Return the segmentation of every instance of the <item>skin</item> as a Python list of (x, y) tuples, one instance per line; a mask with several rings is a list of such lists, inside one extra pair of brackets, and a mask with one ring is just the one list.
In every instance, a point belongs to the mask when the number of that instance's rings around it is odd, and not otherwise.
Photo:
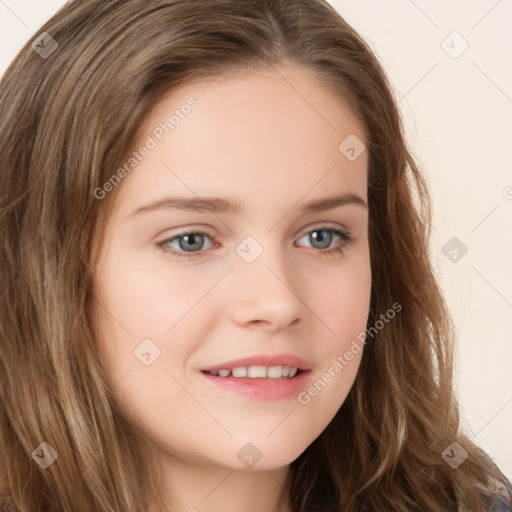
[[(365, 141), (364, 129), (345, 101), (327, 90), (309, 69), (286, 63), (278, 67), (242, 73), (224, 73), (212, 80), (190, 82), (175, 89), (156, 105), (141, 125), (138, 149), (155, 128), (193, 95), (199, 104), (124, 178), (103, 238), (95, 271), (97, 305), (94, 317), (99, 349), (112, 381), (116, 399), (154, 443), (162, 469), (162, 493), (168, 510), (244, 512), (289, 510), (287, 479), (288, 467), (328, 425), (344, 401), (357, 375), (361, 351), (305, 406), (295, 396), (270, 402), (213, 388), (200, 376), (200, 368), (260, 353), (293, 353), (308, 361), (313, 369), (305, 389), (318, 380), (366, 327), (370, 301), (371, 277), (368, 238), (368, 212), (365, 206), (350, 204), (321, 212), (301, 213), (304, 202), (350, 192), (367, 202), (367, 151), (351, 162), (337, 148), (350, 133)], [(129, 215), (134, 209), (172, 194), (184, 197), (213, 196), (240, 201), (245, 209), (239, 213), (218, 213), (160, 209)], [(208, 230), (203, 247), (190, 259), (177, 257), (154, 244), (195, 229)], [(347, 245), (335, 234), (328, 249), (342, 247), (342, 252), (327, 253), (307, 234), (323, 225), (349, 231), (355, 241)], [(147, 337), (162, 351), (150, 366), (144, 366), (132, 352)], [(235, 248), (248, 236), (252, 236), (264, 251), (252, 264), (241, 258)], [(252, 468), (245, 467), (236, 454), (247, 442), (253, 443), (263, 456)], [(183, 239), (168, 243), (168, 247), (184, 254)]]

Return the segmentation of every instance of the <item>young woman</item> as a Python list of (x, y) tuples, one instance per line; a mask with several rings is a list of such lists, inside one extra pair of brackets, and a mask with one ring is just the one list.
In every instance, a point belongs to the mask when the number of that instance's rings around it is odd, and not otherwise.
[(452, 325), (429, 261), (430, 202), (425, 182), (405, 144), (398, 109), (381, 66), (355, 31), (323, 0), (116, 0), (70, 2), (56, 14), (21, 51), (0, 81), (0, 209), (2, 301), (0, 324), (0, 428), (3, 510), (124, 512), (199, 511), (343, 512), (348, 511), (510, 511), (510, 484), (491, 460), (460, 431), (458, 411), (452, 387)]

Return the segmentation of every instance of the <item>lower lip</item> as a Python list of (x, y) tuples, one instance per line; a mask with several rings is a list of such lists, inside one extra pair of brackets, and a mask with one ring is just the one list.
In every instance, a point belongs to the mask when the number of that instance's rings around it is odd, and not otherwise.
[(298, 395), (304, 388), (311, 372), (310, 370), (306, 370), (292, 378), (273, 379), (269, 378), (231, 377), (218, 377), (201, 371), (201, 375), (208, 381), (222, 389), (259, 399), (266, 400), (276, 400), (283, 399)]

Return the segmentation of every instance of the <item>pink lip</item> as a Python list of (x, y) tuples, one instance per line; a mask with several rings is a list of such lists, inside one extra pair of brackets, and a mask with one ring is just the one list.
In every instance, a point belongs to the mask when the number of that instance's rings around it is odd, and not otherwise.
[(296, 367), (300, 370), (306, 371), (312, 369), (312, 366), (304, 360), (294, 355), (284, 353), (286, 354), (261, 354), (243, 358), (237, 359), (207, 367), (201, 369), (202, 372), (214, 371), (218, 371), (221, 369), (227, 369), (231, 370), (234, 368), (244, 366), (283, 366)]
[(312, 372), (311, 370), (304, 370), (292, 378), (273, 379), (267, 378), (252, 378), (218, 377), (202, 371), (200, 375), (210, 384), (218, 388), (228, 391), (263, 400), (277, 400), (292, 397), (296, 397), (307, 387), (307, 383)]
[[(313, 366), (299, 356), (283, 353), (285, 354), (261, 354), (229, 361), (201, 369), (201, 375), (211, 384), (225, 390), (264, 400), (276, 400), (298, 395), (305, 387)], [(243, 378), (213, 376), (207, 372), (225, 369), (231, 370), (235, 367), (264, 366), (268, 367), (275, 366), (282, 366), (295, 367), (300, 370), (295, 377), (278, 379), (242, 377)]]

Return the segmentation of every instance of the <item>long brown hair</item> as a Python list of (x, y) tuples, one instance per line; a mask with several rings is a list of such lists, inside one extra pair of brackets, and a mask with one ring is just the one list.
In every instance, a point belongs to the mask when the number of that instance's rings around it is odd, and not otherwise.
[[(380, 65), (366, 44), (329, 4), (321, 0), (79, 0), (68, 3), (33, 36), (10, 65), (0, 82), (0, 271), (3, 293), (0, 316), (0, 485), (13, 504), (27, 512), (59, 511), (142, 512), (158, 488), (145, 450), (133, 448), (144, 444), (144, 435), (131, 425), (113, 400), (110, 383), (98, 357), (90, 316), (94, 281), (94, 259), (112, 204), (122, 183), (100, 201), (94, 191), (103, 186), (126, 159), (142, 119), (163, 95), (191, 79), (217, 76), (228, 68), (241, 70), (290, 62), (312, 69), (329, 89), (347, 100), (367, 131), (372, 288), (369, 327), (396, 301), (403, 311), (368, 341), (356, 381), (346, 401), (323, 433), (291, 465), (291, 502), (293, 512), (382, 510), (411, 511), (484, 510), (484, 495), (492, 496), (500, 473), (491, 460), (460, 432), (458, 410), (452, 387), (453, 327), (429, 260), (431, 205), (425, 181), (405, 142), (400, 115), (391, 88)], [(45, 441), (58, 451), (58, 462), (42, 470), (31, 455)], [(468, 458), (455, 470), (442, 459), (442, 452), (454, 441), (468, 453)], [(40, 39), (39, 52), (31, 46)]]

